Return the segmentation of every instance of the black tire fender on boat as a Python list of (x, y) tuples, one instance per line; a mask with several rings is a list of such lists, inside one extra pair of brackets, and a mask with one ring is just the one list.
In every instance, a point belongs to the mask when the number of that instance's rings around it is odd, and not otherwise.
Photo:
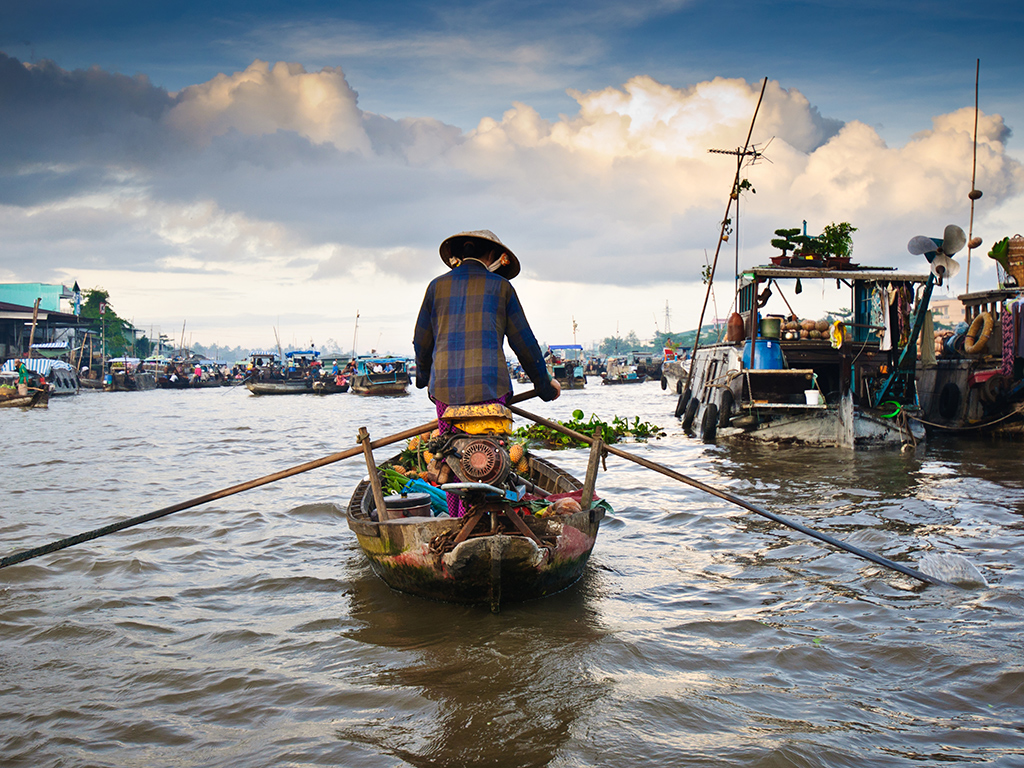
[(961, 399), (961, 392), (959, 386), (954, 382), (947, 382), (940, 392), (938, 403), (938, 411), (940, 416), (945, 419), (953, 419), (959, 411)]
[(679, 396), (674, 412), (675, 418), (680, 418), (683, 414), (690, 398), (690, 392), (688, 390)]
[(682, 379), (678, 379), (680, 380), (677, 380), (676, 389), (676, 393), (678, 394), (682, 393), (683, 389), (683, 383)]
[(721, 428), (727, 427), (731, 418), (734, 400), (734, 396), (731, 390), (727, 388), (723, 390), (719, 410), (718, 427)]
[(686, 406), (684, 414), (682, 418), (682, 427), (684, 431), (689, 432), (691, 429), (698, 409), (700, 404), (698, 397), (691, 397)]
[(701, 431), (701, 438), (704, 443), (714, 443), (719, 423), (719, 413), (718, 406), (713, 403), (709, 403), (706, 407), (702, 418)]
[(662, 375), (661, 380), (661, 387), (663, 391), (667, 390), (668, 382), (666, 377)]

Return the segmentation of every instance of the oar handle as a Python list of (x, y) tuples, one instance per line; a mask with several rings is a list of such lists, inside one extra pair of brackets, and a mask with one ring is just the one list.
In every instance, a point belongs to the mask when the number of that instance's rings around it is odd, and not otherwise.
[[(927, 583), (946, 586), (950, 584), (912, 568), (890, 560), (874, 553), (846, 543), (831, 536), (808, 527), (756, 506), (740, 498), (684, 475), (662, 465), (610, 445), (606, 444), (605, 449), (610, 453), (638, 464), (734, 504), (769, 519), (880, 565)], [(518, 407), (509, 406), (514, 413), (567, 435), (583, 443), (592, 444), (595, 439), (558, 423), (530, 413)]]
[[(361, 444), (352, 448), (312, 461), (154, 511), (69, 537), (35, 548), (21, 551), (0, 559), (0, 569), (40, 556), (54, 552), (181, 511), (315, 469), (361, 454), (364, 449)], [(438, 424), (436, 420), (369, 443), (371, 451), (434, 430)], [(511, 397), (511, 403), (522, 402), (536, 396), (536, 391), (532, 389)]]

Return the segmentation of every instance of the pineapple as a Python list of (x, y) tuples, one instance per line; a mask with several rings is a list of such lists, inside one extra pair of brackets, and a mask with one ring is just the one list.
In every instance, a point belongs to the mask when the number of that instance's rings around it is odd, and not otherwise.
[(525, 453), (523, 446), (520, 444), (512, 444), (509, 449), (509, 455), (511, 463), (518, 465), (524, 457)]

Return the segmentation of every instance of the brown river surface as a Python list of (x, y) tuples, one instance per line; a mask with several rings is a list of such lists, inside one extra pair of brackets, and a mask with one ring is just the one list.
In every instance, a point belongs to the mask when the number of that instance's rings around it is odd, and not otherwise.
[[(923, 585), (622, 459), (610, 456), (598, 492), (612, 504), (584, 578), (567, 592), (502, 611), (433, 603), (393, 592), (372, 574), (344, 520), (343, 509), (366, 467), (357, 457), (0, 570), (0, 766), (14, 767), (513, 766), (1024, 766), (1024, 479), (1021, 444), (932, 441), (909, 452), (707, 446), (682, 434), (672, 414), (676, 398), (657, 384), (598, 386), (523, 408), (566, 421), (576, 407), (605, 419), (638, 416), (667, 430), (664, 439), (623, 447), (782, 515), (911, 566), (928, 553), (960, 554), (977, 567), (990, 585), (968, 589)], [(351, 447), (361, 425), (376, 439), (432, 420), (433, 408), (422, 391), (393, 400), (352, 395), (259, 397), (234, 389), (81, 394), (51, 400), (48, 410), (0, 412), (3, 458), (0, 474), (0, 554), (6, 555), (215, 491)], [(586, 450), (538, 453), (583, 477)]]

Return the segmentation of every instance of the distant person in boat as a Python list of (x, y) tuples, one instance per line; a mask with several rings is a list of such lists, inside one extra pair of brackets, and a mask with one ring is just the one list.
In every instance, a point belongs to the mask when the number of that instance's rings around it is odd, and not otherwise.
[(429, 283), (418, 317), (414, 337), (417, 388), (427, 387), (441, 414), (444, 406), (507, 401), (513, 389), (503, 351), (505, 337), (543, 400), (552, 401), (560, 395), (560, 386), (548, 376), (544, 355), (530, 327), (511, 281), (521, 271), (517, 257), (489, 230), (457, 233), (443, 241), (439, 250), (441, 259), (451, 270)]

